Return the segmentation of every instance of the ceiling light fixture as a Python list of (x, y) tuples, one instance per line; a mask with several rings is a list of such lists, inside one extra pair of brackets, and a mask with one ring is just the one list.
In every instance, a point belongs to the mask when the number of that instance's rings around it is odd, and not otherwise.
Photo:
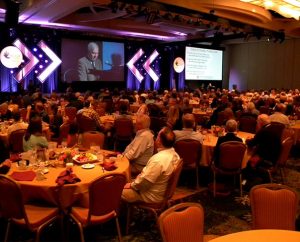
[(298, 0), (241, 0), (239, 1), (245, 2), (263, 7), (269, 10), (272, 10), (278, 13), (287, 18), (294, 18), (299, 21), (300, 13), (300, 1)]

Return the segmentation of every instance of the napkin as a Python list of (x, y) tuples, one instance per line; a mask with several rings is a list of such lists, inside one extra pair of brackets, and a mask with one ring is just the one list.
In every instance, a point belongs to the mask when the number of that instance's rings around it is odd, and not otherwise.
[(14, 180), (19, 181), (31, 181), (36, 177), (36, 173), (33, 171), (25, 171), (23, 172), (14, 172), (10, 175)]
[(117, 166), (113, 163), (105, 163), (101, 164), (101, 165), (105, 170), (110, 171), (117, 169)]
[(65, 184), (73, 184), (81, 181), (81, 179), (77, 177), (77, 175), (73, 173), (73, 170), (71, 169), (67, 169), (60, 173), (61, 174), (57, 177), (56, 182), (57, 184), (61, 186)]

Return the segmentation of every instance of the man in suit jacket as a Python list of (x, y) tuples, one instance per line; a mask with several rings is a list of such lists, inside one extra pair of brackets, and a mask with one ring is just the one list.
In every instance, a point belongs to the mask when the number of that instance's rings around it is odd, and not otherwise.
[(219, 163), (220, 148), (220, 145), (225, 142), (232, 141), (234, 141), (243, 142), (241, 138), (237, 137), (235, 133), (237, 130), (237, 122), (233, 119), (231, 119), (226, 122), (226, 130), (227, 132), (225, 136), (222, 136), (218, 138), (217, 143), (214, 150), (214, 162), (217, 167)]
[(98, 72), (102, 70), (102, 63), (100, 59), (98, 58), (99, 56), (99, 45), (94, 42), (90, 42), (88, 45), (88, 52), (87, 56), (83, 57), (78, 60), (78, 79), (81, 81), (91, 81), (100, 80), (100, 76)]

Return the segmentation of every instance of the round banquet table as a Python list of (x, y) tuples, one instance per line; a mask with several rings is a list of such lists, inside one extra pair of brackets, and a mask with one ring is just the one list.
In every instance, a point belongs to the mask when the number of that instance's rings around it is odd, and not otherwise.
[[(200, 165), (203, 166), (209, 166), (213, 158), (214, 150), (215, 147), (218, 139), (219, 138), (211, 133), (208, 133), (204, 135), (204, 141), (202, 147), (202, 151)], [(240, 131), (238, 131), (237, 134), (238, 138), (239, 136), (245, 143), (245, 140), (249, 138), (253, 138), (254, 134)], [(242, 163), (242, 167), (245, 167), (251, 155), (248, 149), (246, 153), (245, 151), (245, 155)]]
[[(44, 175), (46, 179), (40, 180), (35, 179), (31, 181), (17, 181), (20, 185), (25, 203), (27, 201), (38, 200), (50, 203), (50, 204), (59, 206), (63, 209), (70, 207), (73, 203), (78, 202), (83, 206), (88, 206), (88, 189), (89, 185), (93, 180), (109, 173), (121, 173), (126, 175), (128, 181), (130, 177), (129, 163), (127, 159), (120, 157), (118, 157), (115, 162), (117, 169), (110, 171), (103, 170), (101, 165), (99, 163), (92, 163), (96, 166), (91, 169), (84, 169), (79, 165), (74, 164), (73, 168), (73, 172), (81, 181), (73, 184), (69, 184), (61, 186), (58, 186), (55, 179), (67, 168), (63, 167), (55, 167), (47, 166), (49, 172)], [(7, 175), (10, 175), (14, 172), (23, 172), (20, 169), (19, 171), (17, 163), (13, 163), (12, 167)]]
[(221, 236), (217, 238), (210, 240), (212, 242), (270, 242), (299, 242), (300, 240), (300, 232), (285, 230), (284, 230), (283, 230), (261, 229), (263, 230), (252, 230), (229, 234), (224, 236)]

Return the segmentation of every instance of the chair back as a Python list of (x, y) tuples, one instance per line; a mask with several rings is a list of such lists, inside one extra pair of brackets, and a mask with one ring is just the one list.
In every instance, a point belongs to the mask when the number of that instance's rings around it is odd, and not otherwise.
[(64, 123), (60, 126), (59, 131), (59, 137), (57, 141), (60, 145), (63, 139), (67, 139), (70, 129), (70, 123)]
[(293, 139), (290, 137), (287, 138), (281, 142), (281, 149), (279, 157), (276, 164), (277, 166), (281, 167), (285, 166), (286, 163), (288, 159), (291, 149), (293, 145)]
[(65, 107), (65, 114), (69, 119), (69, 123), (72, 123), (74, 120), (76, 116), (77, 111), (76, 107)]
[(257, 122), (255, 117), (251, 116), (241, 116), (239, 119), (239, 130), (242, 131), (252, 133), (254, 134), (256, 131), (256, 126)]
[(229, 141), (221, 144), (220, 147), (219, 165), (218, 168), (221, 169), (228, 171), (234, 171), (236, 170), (237, 172), (241, 170), (241, 166), (243, 158), (245, 154), (246, 149), (246, 145), (241, 142), (235, 141)]
[(190, 139), (183, 139), (185, 140), (180, 140), (175, 143), (175, 147), (174, 147), (179, 156), (182, 158), (183, 162), (183, 169), (195, 168), (198, 167), (201, 158), (202, 146), (200, 142), (196, 140)]
[(18, 184), (12, 179), (7, 176), (3, 175), (0, 175), (0, 194), (2, 194), (2, 199), (0, 199), (0, 217), (3, 217), (8, 219), (11, 218), (21, 219), (25, 218), (27, 221), (27, 219), (24, 208), (22, 194), (21, 190)]
[(81, 142), (83, 147), (88, 149), (91, 147), (89, 146), (95, 145), (100, 146), (98, 147), (103, 148), (105, 137), (105, 135), (104, 134), (97, 131), (87, 131), (82, 134), (82, 142)]
[(295, 222), (297, 214), (298, 205), (299, 197), (298, 193), (291, 188), (287, 186), (273, 183), (269, 184), (265, 184), (254, 186), (250, 191), (250, 200), (252, 215), (253, 224), (252, 225), (253, 229), (274, 229), (291, 230), (295, 230)]
[(27, 109), (25, 108), (21, 108), (19, 109), (20, 115), (20, 116), (24, 122), (28, 121), (27, 118)]
[(115, 212), (118, 213), (118, 209), (120, 204), (122, 191), (126, 182), (126, 178), (124, 174), (112, 173), (113, 174), (108, 174), (97, 179), (92, 182), (89, 187), (89, 204), (90, 202), (89, 209), (89, 219), (92, 215), (99, 216), (107, 214), (111, 212)]
[(177, 186), (177, 185), (183, 165), (183, 161), (184, 160), (180, 159), (177, 165), (173, 171), (170, 178), (169, 178), (166, 190), (164, 197), (166, 202), (168, 202), (172, 197), (174, 193)]
[(87, 131), (95, 131), (96, 129), (96, 122), (92, 119), (81, 114), (77, 114), (76, 116), (76, 120), (78, 125), (79, 133), (83, 133)]
[(19, 153), (23, 152), (23, 138), (26, 132), (26, 129), (21, 129), (14, 131), (10, 134), (9, 139), (9, 143), (10, 151), (15, 153)]
[(117, 138), (120, 139), (131, 139), (133, 136), (134, 131), (133, 122), (131, 119), (125, 118), (118, 118), (114, 121), (115, 133)]
[(204, 220), (204, 210), (202, 206), (198, 203), (181, 203), (169, 208), (162, 213), (159, 217), (158, 222), (159, 228), (163, 241), (164, 242), (203, 242)]

